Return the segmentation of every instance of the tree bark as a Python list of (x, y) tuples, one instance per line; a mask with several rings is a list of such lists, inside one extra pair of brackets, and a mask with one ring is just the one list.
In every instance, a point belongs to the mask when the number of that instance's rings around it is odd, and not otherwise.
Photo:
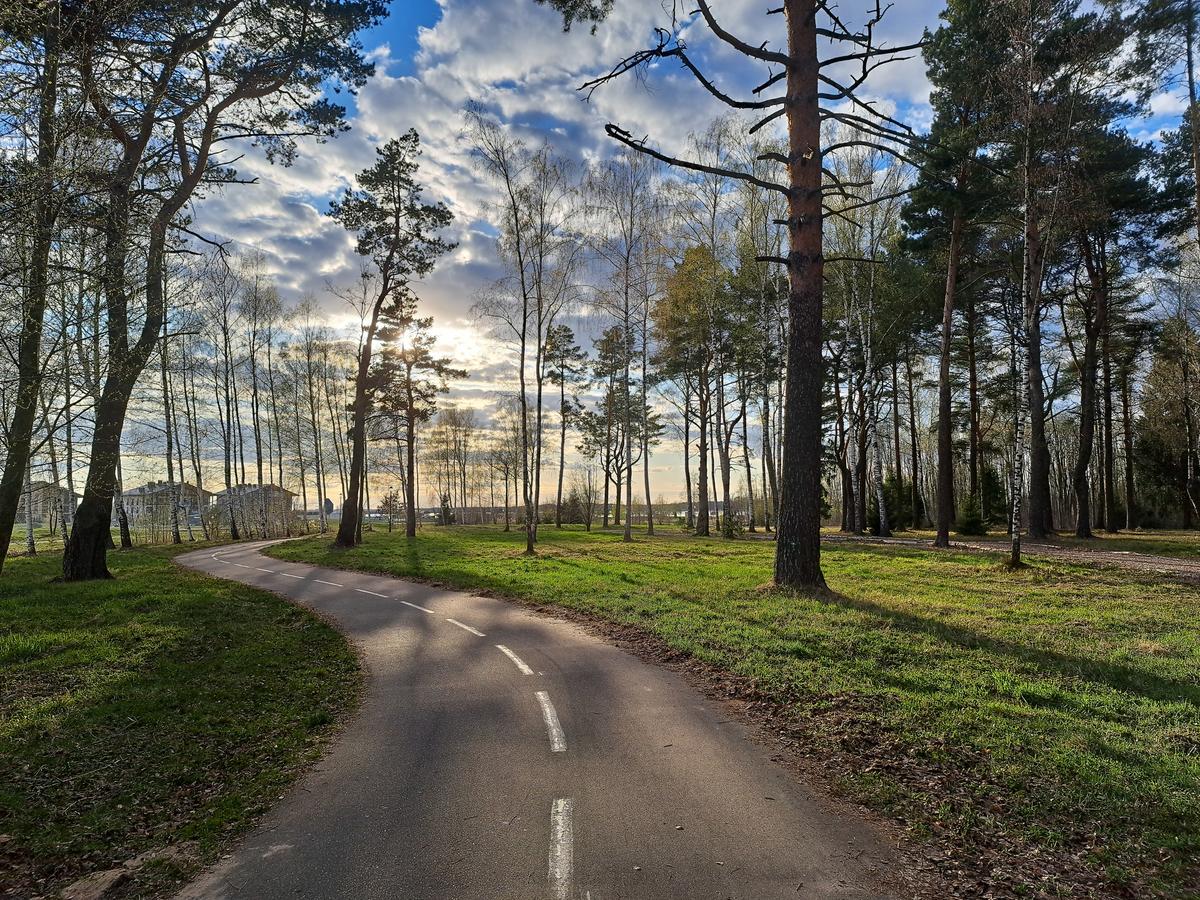
[(17, 350), (18, 361), (17, 386), (7, 437), (5, 465), (0, 481), (0, 572), (8, 552), (23, 485), (30, 462), (33, 430), (42, 378), (41, 348), (49, 284), (49, 258), (57, 212), (54, 167), (57, 151), (57, 96), (59, 57), (60, 2), (47, 3), (43, 37), (45, 57), (38, 111), (37, 184), (33, 199), (32, 213), (34, 232), (29, 263), (29, 286), (22, 308), (22, 318)]
[(72, 581), (111, 577), (106, 562), (121, 435), (130, 398), (138, 377), (144, 368), (162, 327), (164, 314), (162, 283), (167, 226), (175, 211), (165, 207), (151, 224), (147, 251), (145, 281), (146, 310), (141, 334), (133, 346), (128, 347), (125, 318), (122, 314), (113, 321), (113, 311), (126, 309), (124, 267), (128, 217), (128, 187), (120, 173), (110, 194), (110, 205), (115, 201), (117, 208), (106, 215), (106, 259), (105, 292), (109, 299), (110, 368), (94, 411), (94, 429), (88, 476), (70, 540), (63, 554), (63, 580)]
[[(413, 389), (413, 366), (408, 364), (406, 374), (406, 419), (405, 492), (406, 517), (405, 532), (407, 538), (415, 538), (417, 527), (416, 468), (416, 400)], [(507, 479), (506, 481), (506, 521), (505, 530), (508, 530), (507, 493)]]
[(967, 331), (969, 430), (969, 496), (978, 503), (981, 514), (986, 517), (988, 511), (984, 509), (980, 481), (980, 466), (981, 438), (977, 341), (979, 326), (974, 298), (968, 297), (965, 308)]
[(746, 474), (746, 479), (748, 499), (748, 517), (747, 530), (751, 533), (756, 532), (756, 521), (755, 498), (753, 482), (753, 471), (750, 456), (748, 436), (748, 406), (745, 391), (741, 398), (741, 417), (743, 462)]
[(914, 382), (912, 366), (912, 355), (911, 350), (906, 356), (906, 374), (909, 415), (910, 461), (911, 497), (912, 515), (914, 526), (918, 525), (924, 518), (924, 509), (921, 501), (917, 423), (917, 412), (915, 408), (915, 399)]
[[(171, 506), (170, 515), (170, 522), (172, 534), (172, 543), (177, 545), (182, 543), (179, 520), (180, 500), (176, 486), (174, 464), (173, 413), (168, 368), (169, 347), (168, 342), (168, 324), (164, 313), (162, 336), (160, 347), (161, 373), (161, 384), (164, 408), (164, 417), (168, 487)], [(182, 467), (179, 474), (183, 477)]]
[(698, 401), (698, 450), (699, 472), (697, 481), (698, 495), (695, 529), (696, 535), (706, 537), (710, 535), (709, 489), (708, 464), (709, 453), (708, 436), (709, 404), (708, 374), (706, 369), (702, 368), (699, 374), (697, 387)]
[[(1080, 375), (1080, 402), (1079, 445), (1072, 480), (1077, 509), (1075, 536), (1081, 539), (1089, 539), (1093, 537), (1091, 525), (1091, 487), (1089, 479), (1089, 472), (1094, 449), (1096, 417), (1097, 342), (1095, 327), (1088, 323)], [(1098, 302), (1098, 298), (1093, 296), (1093, 303)]]
[(787, 69), (787, 107), (789, 159), (788, 232), (789, 315), (783, 445), (781, 462), (782, 478), (774, 578), (780, 587), (807, 590), (824, 588), (825, 583), (820, 564), (822, 400), (823, 361), (821, 347), (823, 297), (821, 127), (819, 103), (816, 7), (812, 0), (785, 0), (790, 63)]
[(898, 496), (903, 488), (903, 471), (901, 435), (900, 398), (898, 359), (894, 358), (891, 363), (891, 399), (894, 460), (894, 472)]
[(1134, 530), (1137, 526), (1135, 483), (1133, 463), (1134, 453), (1132, 403), (1132, 375), (1128, 366), (1123, 366), (1121, 374), (1122, 392), (1123, 440), (1124, 458), (1124, 484), (1126, 513), (1125, 517), (1127, 530)]
[(1198, 107), (1194, 59), (1194, 50), (1196, 35), (1196, 17), (1194, 0), (1187, 0), (1185, 26), (1186, 58), (1186, 70), (1189, 104), (1188, 108), (1189, 122), (1189, 133), (1194, 184), (1193, 211), (1197, 233), (1197, 239), (1200, 240), (1200, 107)]
[(565, 366), (559, 371), (560, 395), (560, 447), (555, 512), (555, 528), (562, 529), (562, 503), (565, 467), (565, 447), (567, 436), (567, 413), (565, 401), (565, 383), (566, 375)]
[(690, 389), (685, 386), (683, 410), (683, 454), (686, 500), (686, 526), (688, 530), (693, 530), (696, 526), (695, 507), (693, 497), (692, 478), (690, 456), (691, 393)]
[(1115, 464), (1113, 392), (1111, 358), (1111, 351), (1109, 339), (1109, 326), (1106, 319), (1102, 336), (1102, 402), (1104, 422), (1104, 438), (1103, 453), (1104, 463), (1105, 531), (1116, 534), (1119, 530), (1117, 522), (1115, 498)]
[[(772, 426), (771, 389), (770, 383), (764, 378), (761, 408), (762, 412), (761, 421), (762, 432), (763, 462), (770, 499), (769, 515), (765, 514), (766, 528), (770, 532), (772, 522), (778, 523), (779, 501), (779, 488), (774, 456), (774, 443)], [(764, 497), (764, 509), (767, 505)]]
[(649, 409), (647, 393), (649, 362), (648, 348), (649, 344), (649, 303), (647, 299), (642, 305), (641, 340), (641, 355), (640, 414), (642, 427), (641, 442), (644, 490), (646, 506), (646, 536), (653, 536), (655, 532), (654, 523), (654, 509), (651, 495), (650, 472), (650, 444)]
[(962, 215), (957, 210), (952, 219), (943, 309), (939, 363), (937, 527), (935, 547), (946, 548), (950, 545), (949, 532), (954, 515), (952, 425), (952, 397), (950, 377), (950, 366), (955, 298), (957, 286), (963, 226)]
[[(361, 542), (362, 504), (364, 485), (366, 446), (366, 419), (369, 405), (368, 382), (373, 346), (381, 308), (390, 290), (389, 276), (384, 273), (380, 291), (372, 307), (370, 322), (359, 354), (352, 414), (349, 482), (341, 519), (333, 546), (345, 548), (352, 547)], [(261, 453), (259, 463), (261, 475)]]
[(1041, 261), (1044, 250), (1041, 239), (1036, 227), (1032, 227), (1027, 238), (1033, 252), (1031, 277), (1026, 284), (1026, 378), (1028, 382), (1029, 447), (1030, 463), (1029, 533), (1033, 539), (1045, 539), (1053, 530), (1053, 522), (1050, 483), (1051, 460), (1045, 429), (1045, 398), (1041, 360), (1041, 303), (1040, 299)]

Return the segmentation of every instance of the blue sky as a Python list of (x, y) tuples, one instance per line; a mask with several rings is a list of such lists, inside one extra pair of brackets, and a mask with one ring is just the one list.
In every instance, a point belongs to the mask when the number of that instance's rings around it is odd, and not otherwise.
[(412, 75), (415, 71), (413, 58), (418, 49), (418, 28), (433, 28), (440, 18), (441, 10), (437, 0), (394, 0), (390, 4), (390, 15), (381, 25), (363, 34), (363, 45), (369, 48), (385, 43), (390, 46), (393, 61), (388, 67), (390, 73), (396, 75)]

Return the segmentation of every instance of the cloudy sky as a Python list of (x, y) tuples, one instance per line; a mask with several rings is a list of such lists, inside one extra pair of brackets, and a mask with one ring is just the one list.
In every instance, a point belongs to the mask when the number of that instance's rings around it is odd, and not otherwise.
[[(358, 270), (351, 237), (325, 215), (329, 200), (350, 184), (355, 173), (373, 162), (374, 147), (413, 126), (421, 134), (424, 150), (421, 175), (431, 197), (446, 200), (455, 214), (454, 232), (460, 246), (420, 291), (426, 307), (445, 325), (467, 326), (474, 293), (497, 274), (493, 231), (487, 221), (488, 188), (477, 179), (462, 137), (464, 105), (477, 101), (531, 142), (551, 141), (560, 153), (588, 161), (611, 153), (615, 146), (602, 129), (611, 120), (668, 148), (681, 148), (689, 132), (702, 129), (723, 109), (674, 63), (661, 65), (642, 83), (629, 77), (604, 87), (587, 102), (576, 89), (585, 80), (649, 41), (652, 26), (670, 21), (659, 0), (619, 0), (614, 15), (591, 35), (585, 27), (564, 35), (558, 14), (529, 0), (395, 0), (389, 19), (363, 37), (376, 68), (376, 75), (351, 101), (350, 132), (326, 144), (305, 144), (295, 165), (285, 170), (250, 156), (239, 167), (260, 179), (256, 186), (240, 186), (200, 202), (197, 221), (205, 231), (267, 252), (285, 296), (327, 296), (326, 282), (344, 280)], [(688, 46), (725, 86), (736, 88), (755, 83), (763, 67), (749, 66), (699, 25), (687, 31)], [(872, 88), (921, 121), (928, 89), (919, 59), (883, 70)], [(779, 16), (765, 16), (766, 0), (715, 0), (713, 5), (726, 23), (755, 43), (769, 39), (778, 46)], [(937, 20), (938, 0), (899, 0), (890, 34), (897, 40), (918, 38), (923, 27)]]
[[(418, 290), (424, 310), (435, 317), (442, 344), (473, 377), (454, 390), (458, 402), (486, 409), (505, 382), (507, 359), (470, 316), (478, 291), (500, 275), (493, 230), (487, 219), (488, 186), (478, 180), (462, 137), (464, 105), (478, 101), (529, 142), (551, 141), (560, 153), (585, 161), (601, 158), (615, 150), (602, 128), (610, 120), (668, 150), (682, 148), (690, 132), (701, 130), (724, 109), (673, 62), (656, 66), (643, 82), (627, 77), (602, 88), (586, 103), (577, 86), (650, 40), (652, 27), (668, 23), (671, 0), (618, 0), (613, 16), (592, 34), (585, 27), (564, 35), (556, 13), (529, 0), (394, 0), (388, 21), (364, 36), (364, 43), (376, 65), (376, 76), (351, 100), (351, 131), (328, 144), (306, 144), (292, 168), (278, 168), (250, 155), (239, 167), (259, 181), (200, 201), (196, 221), (204, 232), (265, 252), (285, 298), (315, 297), (335, 320), (343, 314), (327, 285), (350, 282), (358, 271), (352, 238), (324, 214), (330, 200), (352, 182), (353, 174), (371, 164), (376, 146), (414, 126), (424, 145), (421, 176), (430, 197), (445, 200), (456, 216), (452, 234), (460, 246)], [(929, 122), (928, 85), (920, 57), (880, 69), (870, 84), (870, 93), (919, 129)], [(691, 53), (725, 90), (743, 90), (761, 80), (763, 66), (753, 66), (712, 36), (701, 23), (689, 23), (684, 34)], [(711, 0), (714, 11), (725, 27), (752, 42), (780, 46), (781, 16), (767, 16), (768, 0)], [(936, 27), (942, 0), (897, 0), (881, 29), (884, 39), (898, 44), (916, 40), (925, 27)], [(1166, 93), (1154, 101), (1155, 118), (1135, 128), (1149, 138), (1162, 122), (1177, 121), (1182, 100)], [(666, 493), (678, 491), (678, 462), (662, 459), (661, 476)], [(852, 23), (856, 3), (842, 9)]]

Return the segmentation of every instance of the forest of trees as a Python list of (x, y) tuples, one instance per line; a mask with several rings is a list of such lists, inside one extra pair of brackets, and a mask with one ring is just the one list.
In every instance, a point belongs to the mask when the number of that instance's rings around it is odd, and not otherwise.
[[(180, 5), (29, 3), (3, 14), (0, 177), (0, 419), (0, 550), (52, 523), (68, 579), (103, 576), (112, 527), (120, 541), (288, 535), (315, 528), (354, 544), (366, 527), (493, 523), (524, 530), (527, 551), (536, 552), (538, 527), (678, 526), (702, 535), (778, 534), (778, 582), (820, 584), (818, 528), (823, 521), (854, 533), (930, 527), (941, 547), (956, 533), (1010, 532), (1017, 562), (1021, 535), (1200, 525), (1200, 411), (1192, 381), (1200, 377), (1200, 192), (1194, 67), (1195, 10), (1190, 0), (1089, 4), (1060, 0), (953, 0), (919, 46), (879, 45), (875, 20), (846, 26), (821, 3), (785, 2), (788, 48), (773, 51), (728, 33), (704, 0), (695, 15), (714, 35), (767, 73), (746, 100), (724, 92), (689, 54), (676, 21), (586, 89), (671, 61), (731, 110), (695, 132), (677, 157), (611, 123), (614, 151), (603, 161), (580, 162), (571, 147), (521, 139), (482, 104), (465, 109), (462, 139), (487, 187), (503, 275), (473, 298), (475, 327), (513, 363), (485, 404), (454, 397), (463, 372), (421, 309), (419, 281), (451, 254), (451, 211), (418, 181), (420, 140), (412, 130), (388, 142), (329, 213), (356, 238), (362, 277), (321, 297), (282, 298), (266, 257), (252, 248), (217, 246), (192, 228), (191, 204), (213, 190), (242, 191), (235, 158), (253, 140), (279, 165), (290, 163), (301, 135), (334, 136), (345, 123), (321, 87), (360, 84), (370, 73), (354, 34), (385, 13), (381, 2), (182, 3)], [(920, 130), (867, 94), (881, 65), (922, 55), (932, 87), (932, 124)], [(1181, 89), (1190, 98), (1183, 115), (1152, 142), (1135, 136), (1154, 96)], [(129, 517), (123, 497), (144, 480), (165, 481), (168, 501)], [(573, 24), (602, 24), (610, 4), (549, 0)], [(192, 514), (186, 494), (215, 496)]]

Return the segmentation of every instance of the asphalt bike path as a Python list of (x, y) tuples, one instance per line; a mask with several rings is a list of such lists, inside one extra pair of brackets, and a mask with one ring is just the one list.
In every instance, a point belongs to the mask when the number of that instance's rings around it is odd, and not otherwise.
[(278, 593), (331, 619), (355, 643), (367, 673), (362, 706), (328, 753), (235, 850), (185, 889), (179, 898), (404, 898), (408, 900), (667, 900), (748, 900), (887, 897), (899, 862), (884, 833), (852, 812), (810, 794), (722, 704), (704, 697), (676, 673), (651, 665), (569, 623), (496, 599), (396, 579), (274, 560), (258, 553), (261, 543), (198, 551), (177, 558), (184, 566)]

